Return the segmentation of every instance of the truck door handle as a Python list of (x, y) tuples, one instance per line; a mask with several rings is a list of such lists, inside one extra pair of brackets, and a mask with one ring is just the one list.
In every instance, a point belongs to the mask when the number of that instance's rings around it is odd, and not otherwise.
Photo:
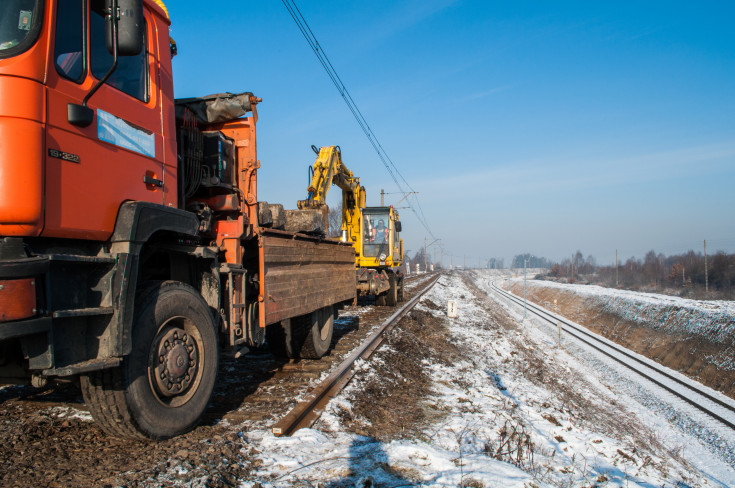
[(148, 185), (151, 185), (157, 187), (163, 187), (163, 181), (159, 179), (154, 178), (147, 175), (145, 175), (143, 179), (143, 182)]

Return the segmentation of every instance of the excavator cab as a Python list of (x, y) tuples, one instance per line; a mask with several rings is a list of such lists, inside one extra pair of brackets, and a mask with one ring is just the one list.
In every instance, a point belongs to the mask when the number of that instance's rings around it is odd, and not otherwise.
[(400, 237), (401, 225), (398, 214), (393, 207), (366, 207), (362, 209), (362, 217), (360, 223), (360, 241), (354, 243), (357, 251), (357, 287), (360, 295), (375, 297), (376, 304), (392, 306), (403, 300), (403, 275), (399, 269), (403, 259), (403, 252), (402, 241)]
[(400, 223), (397, 212), (391, 207), (368, 207), (363, 209), (362, 228), (362, 254), (359, 258), (358, 266), (365, 266), (378, 267), (383, 266), (392, 267), (399, 266), (402, 260), (400, 233)]

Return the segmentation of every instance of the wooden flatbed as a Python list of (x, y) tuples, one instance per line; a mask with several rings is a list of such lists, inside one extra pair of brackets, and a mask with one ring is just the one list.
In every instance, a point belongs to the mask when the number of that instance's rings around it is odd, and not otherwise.
[(261, 317), (265, 317), (265, 326), (280, 321), (309, 313), (321, 308), (352, 300), (356, 298), (355, 253), (353, 246), (338, 241), (270, 229), (262, 231), (259, 242), (262, 255), (263, 294), (260, 299), (265, 311), (261, 307)]

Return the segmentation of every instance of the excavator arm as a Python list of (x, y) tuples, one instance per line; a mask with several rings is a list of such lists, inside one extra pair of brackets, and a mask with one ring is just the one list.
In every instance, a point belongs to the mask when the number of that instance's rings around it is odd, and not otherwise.
[(360, 220), (362, 216), (362, 210), (365, 206), (365, 188), (360, 185), (360, 178), (354, 176), (352, 172), (343, 163), (339, 146), (326, 146), (319, 149), (314, 146), (311, 148), (319, 155), (310, 170), (310, 183), (307, 189), (308, 193), (307, 199), (298, 201), (298, 209), (322, 209), (326, 207), (326, 197), (332, 185), (339, 187), (342, 191), (342, 222), (341, 227), (343, 242), (352, 242), (357, 252), (361, 252), (360, 233)]
[(336, 185), (343, 191), (343, 195), (348, 196), (352, 207), (360, 203), (360, 195), (362, 195), (362, 205), (357, 205), (364, 208), (364, 188), (360, 187), (360, 179), (353, 176), (353, 174), (343, 163), (339, 146), (324, 146), (317, 151), (316, 146), (311, 146), (318, 155), (311, 169), (311, 181), (307, 189), (308, 193), (307, 199), (298, 201), (298, 209), (322, 209), (326, 204), (326, 198), (332, 184)]

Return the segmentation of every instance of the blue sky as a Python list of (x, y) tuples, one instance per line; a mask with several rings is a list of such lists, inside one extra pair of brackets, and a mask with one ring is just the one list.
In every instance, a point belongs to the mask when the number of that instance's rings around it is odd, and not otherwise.
[[(429, 226), (447, 255), (476, 264), (479, 258), (505, 257), (525, 252), (560, 260), (578, 250), (606, 264), (612, 262), (617, 248), (622, 259), (654, 250), (668, 254), (700, 249), (705, 238), (709, 250), (735, 251), (735, 4), (728, 2), (659, 2), (323, 1), (296, 2), (378, 139), (418, 196)], [(259, 98), (259, 198), (295, 209), (296, 201), (306, 197), (307, 167), (315, 160), (310, 145), (341, 145), (344, 160), (368, 189), (368, 205), (378, 205), (381, 187), (388, 193), (387, 204), (401, 200), (396, 187), (281, 2), (220, 1), (205, 9), (192, 0), (168, 2), (179, 53), (173, 62), (177, 98), (227, 91), (253, 91)], [(428, 235), (409, 208), (401, 209), (405, 248), (416, 251)], [(340, 190), (333, 188), (329, 199), (336, 201)]]

